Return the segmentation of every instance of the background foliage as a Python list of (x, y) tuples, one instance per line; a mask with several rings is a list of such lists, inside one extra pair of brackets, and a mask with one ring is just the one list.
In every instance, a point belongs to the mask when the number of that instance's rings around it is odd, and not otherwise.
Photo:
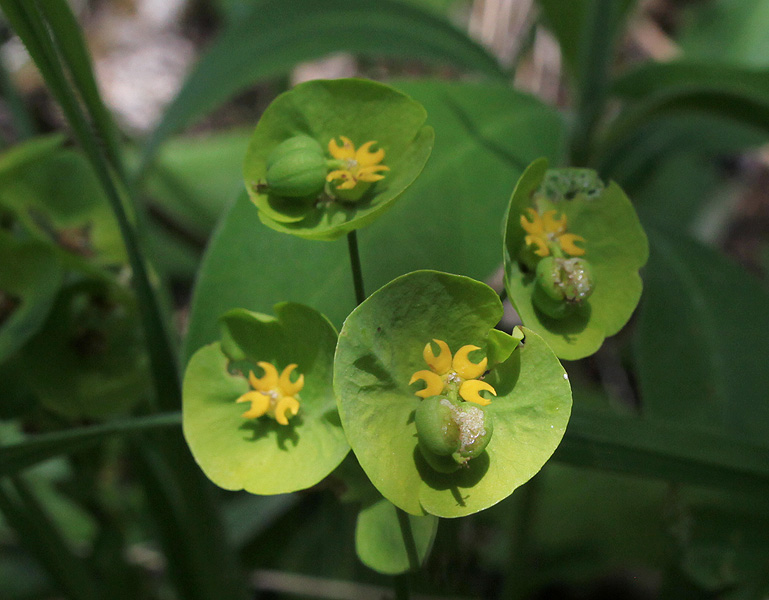
[(218, 490), (200, 472), (180, 435), (180, 371), (194, 351), (218, 338), (218, 315), (235, 307), (269, 313), (277, 301), (303, 302), (327, 315), (337, 329), (356, 304), (344, 243), (309, 243), (265, 228), (242, 190), (242, 162), (251, 130), (268, 101), (288, 87), (299, 63), (342, 51), (354, 74), (386, 81), (424, 105), (437, 141), (423, 173), (389, 212), (360, 234), (361, 255), (368, 292), (413, 269), (437, 269), (488, 281), (500, 291), (504, 212), (516, 181), (528, 163), (545, 156), (552, 166), (589, 166), (620, 185), (638, 211), (651, 243), (641, 307), (634, 319), (591, 358), (564, 363), (574, 390), (573, 417), (554, 459), (531, 482), (491, 509), (465, 519), (421, 522), (419, 556), (433, 550), (422, 571), (397, 578), (393, 588), (403, 598), (408, 587), (426, 594), (494, 598), (765, 598), (769, 591), (769, 454), (768, 369), (769, 166), (762, 146), (769, 136), (769, 67), (766, 50), (769, 9), (767, 0), (504, 2), (360, 0), (224, 0), (190, 3), (174, 28), (190, 47), (204, 48), (155, 123), (142, 129), (124, 117), (102, 69), (99, 9), (73, 11), (64, 0), (0, 0), (5, 23), (0, 68), (0, 505), (0, 598), (245, 599), (254, 589), (294, 597), (364, 598), (394, 584), (362, 563), (398, 573), (403, 557), (369, 541), (392, 527), (393, 516), (372, 501), (365, 483), (333, 476), (306, 493), (265, 497)]

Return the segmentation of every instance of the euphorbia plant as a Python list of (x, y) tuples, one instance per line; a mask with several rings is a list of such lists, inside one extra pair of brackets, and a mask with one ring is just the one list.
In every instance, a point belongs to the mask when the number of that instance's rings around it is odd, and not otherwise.
[(258, 208), (260, 220), (273, 229), (308, 239), (332, 240), (370, 223), (387, 210), (420, 173), (430, 154), (434, 139), (433, 128), (424, 125), (427, 115), (421, 105), (389, 86), (361, 79), (344, 79), (329, 81), (313, 81), (299, 85), (275, 99), (262, 116), (253, 134), (244, 163), (244, 179), (249, 195)]
[(642, 285), (638, 271), (648, 260), (648, 242), (631, 203), (616, 183), (604, 185), (595, 172), (587, 169), (548, 169), (547, 160), (541, 159), (531, 164), (521, 176), (512, 195), (508, 211), (504, 248), (506, 289), (523, 322), (543, 336), (559, 357), (572, 360), (593, 354), (601, 345), (605, 337), (615, 334), (626, 323), (639, 301)]
[(334, 380), (342, 424), (361, 466), (378, 490), (398, 507), (412, 514), (428, 513), (444, 517), (458, 517), (482, 510), (505, 498), (540, 469), (558, 445), (568, 422), (571, 405), (570, 385), (562, 366), (540, 337), (525, 328), (514, 337), (492, 329), (502, 316), (502, 305), (496, 293), (486, 285), (465, 277), (430, 271), (419, 271), (400, 277), (373, 294), (348, 317), (341, 332), (336, 354)]

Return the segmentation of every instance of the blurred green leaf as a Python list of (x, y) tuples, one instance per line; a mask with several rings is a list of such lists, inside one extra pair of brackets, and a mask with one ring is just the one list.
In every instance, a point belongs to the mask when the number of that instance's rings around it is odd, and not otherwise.
[[(692, 114), (697, 118), (708, 117), (732, 122), (743, 128), (747, 125), (769, 137), (769, 79), (763, 71), (681, 62), (683, 63), (648, 64), (620, 78), (615, 85), (614, 93), (630, 100), (626, 107), (606, 129), (595, 150), (593, 159), (600, 163), (621, 155), (625, 149), (642, 140), (640, 132), (656, 119), (671, 117), (689, 119)], [(716, 140), (711, 132), (705, 131), (697, 135)]]
[(54, 152), (15, 171), (14, 178), (0, 185), (0, 204), (12, 210), (22, 222), (35, 232), (43, 233), (70, 252), (89, 257), (100, 264), (122, 263), (127, 259), (117, 223), (107, 204), (106, 198), (97, 178), (85, 157), (78, 152), (68, 149)]
[[(428, 112), (428, 124), (435, 128), (437, 144), (422, 174), (406, 192), (393, 209), (359, 234), (364, 280), (369, 291), (412, 269), (431, 268), (486, 279), (500, 263), (503, 215), (515, 180), (529, 161), (544, 155), (556, 160), (563, 148), (563, 124), (558, 114), (535, 99), (500, 85), (443, 83), (427, 81), (396, 86), (424, 105)], [(200, 273), (190, 316), (190, 327), (185, 348), (186, 356), (219, 337), (217, 318), (229, 309), (239, 307), (267, 313), (275, 303), (286, 300), (304, 303), (324, 313), (334, 324), (340, 324), (355, 305), (346, 245), (340, 242), (318, 244), (274, 232), (259, 223), (257, 209), (242, 196), (225, 218), (211, 243)], [(252, 260), (248, 257), (277, 256), (280, 260)], [(382, 252), (387, 254), (388, 260), (381, 260)]]
[(683, 17), (683, 24), (678, 39), (685, 56), (706, 60), (712, 63), (727, 63), (757, 66), (769, 66), (769, 36), (765, 35), (769, 27), (769, 3), (765, 0), (712, 0), (707, 2), (693, 4), (687, 7)]
[[(358, 557), (365, 565), (378, 572), (386, 574), (399, 574), (420, 567), (429, 555), (439, 522), (438, 518), (431, 515), (418, 516), (402, 514), (398, 516), (398, 509), (384, 498), (362, 508), (358, 516), (355, 534), (355, 546)], [(409, 550), (407, 536), (413, 536), (413, 550)], [(410, 556), (410, 552), (414, 552), (415, 556)], [(409, 523), (404, 523), (405, 518)]]
[(0, 230), (0, 362), (4, 361), (21, 348), (33, 337), (44, 324), (53, 305), (63, 278), (63, 272), (57, 256), (47, 244), (35, 241), (19, 242)]
[(100, 281), (84, 280), (65, 287), (59, 295), (43, 328), (23, 347), (23, 373), (44, 406), (53, 411), (71, 418), (89, 418), (102, 419), (111, 415), (124, 414), (141, 400), (146, 401), (150, 393), (148, 366), (134, 298), (116, 284), (110, 285)]
[(694, 430), (686, 424), (669, 423), (649, 418), (623, 417), (600, 411), (583, 409), (575, 404), (567, 431), (553, 458), (569, 464), (707, 487), (720, 490), (743, 492), (765, 498), (769, 492), (769, 452), (764, 446), (748, 443), (741, 439)]
[(86, 562), (74, 552), (37, 498), (23, 481), (16, 479), (11, 480), (5, 479), (0, 482), (0, 509), (8, 522), (15, 530), (25, 546), (39, 561), (61, 592), (73, 600), (97, 600), (101, 598), (99, 585)]
[(148, 165), (158, 148), (169, 135), (181, 129), (252, 83), (288, 72), (296, 63), (320, 57), (331, 52), (345, 50), (370, 56), (392, 56), (446, 63), (497, 78), (503, 76), (499, 65), (482, 47), (445, 20), (416, 7), (391, 0), (358, 0), (352, 3), (341, 0), (293, 0), (288, 11), (284, 0), (263, 0), (252, 5), (251, 11), (222, 33), (198, 64), (175, 99), (167, 109), (164, 117), (144, 149), (143, 165)]
[(173, 427), (181, 425), (181, 416), (178, 412), (112, 421), (98, 425), (70, 429), (52, 433), (35, 435), (19, 442), (0, 446), (0, 475), (10, 475), (21, 471), (34, 465), (59, 455), (79, 451), (100, 442), (106, 438), (118, 434), (132, 433), (158, 427)]
[[(587, 27), (586, 21), (590, 11), (590, 4), (596, 0), (570, 0), (566, 2), (559, 0), (538, 0), (546, 23), (558, 40), (564, 60), (568, 69), (575, 73), (580, 59), (580, 53), (584, 52), (584, 45), (588, 42)], [(608, 24), (608, 30), (599, 33), (605, 42), (616, 34), (618, 29), (623, 23), (628, 12), (633, 6), (636, 0), (610, 0), (619, 6), (619, 10), (612, 11), (611, 19)]]
[(71, 75), (70, 81), (77, 89), (79, 96), (91, 117), (100, 136), (111, 165), (125, 182), (125, 176), (116, 129), (110, 113), (102, 101), (97, 85), (87, 44), (71, 8), (66, 0), (45, 0), (36, 3), (47, 22), (48, 28), (62, 60)]
[(769, 291), (749, 274), (714, 251), (689, 239), (683, 234), (653, 222), (649, 228), (652, 256), (645, 274), (646, 292), (638, 328), (638, 362), (644, 412), (649, 416), (700, 430), (726, 434), (767, 446), (766, 432), (769, 428), (769, 406), (766, 402), (766, 391), (769, 387), (769, 339), (764, 333), (769, 330)]
[(217, 222), (244, 186), (242, 172), (243, 161), (252, 132), (251, 128), (217, 133), (198, 138), (180, 137), (168, 140), (163, 146), (143, 187), (149, 198), (150, 205), (203, 242), (210, 234)]

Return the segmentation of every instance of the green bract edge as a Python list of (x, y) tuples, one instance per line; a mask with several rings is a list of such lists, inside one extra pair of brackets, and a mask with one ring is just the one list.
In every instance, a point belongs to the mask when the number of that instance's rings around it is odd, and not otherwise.
[(511, 301), (525, 325), (535, 330), (562, 359), (575, 360), (592, 354), (598, 350), (606, 337), (616, 334), (627, 322), (638, 304), (642, 290), (642, 281), (638, 272), (648, 259), (649, 251), (647, 238), (630, 201), (618, 185), (611, 181), (596, 198), (586, 200), (582, 197), (552, 205), (567, 216), (568, 232), (580, 235), (587, 240), (581, 245), (587, 250), (583, 258), (588, 260), (593, 268), (596, 283), (593, 293), (586, 303), (588, 309), (561, 319), (553, 319), (542, 314), (533, 304), (534, 276), (522, 271), (518, 259), (519, 252), (524, 243), (525, 232), (520, 224), (520, 216), (527, 207), (533, 207), (532, 194), (541, 184), (548, 169), (547, 159), (539, 159), (531, 164), (521, 176), (511, 197), (507, 219), (504, 247), (505, 271), (505, 285)]
[[(252, 136), (244, 163), (244, 181), (251, 200), (259, 209), (260, 220), (272, 229), (312, 240), (334, 240), (349, 232), (369, 224), (389, 208), (421, 172), (432, 150), (434, 139), (434, 129), (424, 125), (428, 114), (418, 102), (384, 84), (358, 79), (312, 81), (301, 84), (277, 97), (264, 112)], [(382, 163), (390, 168), (384, 179), (375, 183), (365, 197), (357, 203), (334, 203), (321, 208), (301, 200), (279, 198), (255, 191), (254, 184), (265, 178), (266, 160), (273, 148), (286, 139), (297, 135), (308, 135), (319, 141), (326, 152), (330, 139), (345, 135), (359, 148), (365, 142), (375, 140), (386, 153)]]
[[(193, 355), (186, 370), (183, 386), (183, 432), (194, 457), (207, 476), (217, 485), (228, 490), (243, 490), (260, 495), (280, 494), (305, 489), (319, 482), (339, 465), (349, 450), (338, 416), (331, 382), (334, 352), (337, 336), (335, 329), (324, 316), (310, 308), (296, 303), (280, 303), (274, 309), (277, 318), (240, 309), (228, 312), (222, 318), (224, 332), (223, 341), (205, 346)], [(253, 371), (260, 376), (256, 361), (272, 362), (281, 370), (291, 363), (298, 363), (297, 372), (305, 376), (305, 387), (299, 392), (300, 412), (282, 427), (267, 415), (258, 419), (244, 419), (241, 415), (250, 406), (246, 403), (236, 404), (236, 400), (250, 389), (245, 373), (232, 375), (228, 370), (231, 361), (253, 361)]]
[(539, 471), (561, 441), (571, 411), (571, 394), (568, 379), (557, 358), (538, 335), (524, 329), (525, 341), (486, 378), (499, 394), (486, 409), (493, 415), (495, 431), (485, 454), (469, 462), (468, 467), (449, 474), (439, 474), (430, 468), (419, 453), (413, 414), (421, 399), (415, 395), (420, 385), (408, 385), (412, 373), (426, 368), (422, 354), (425, 344), (433, 337), (447, 342), (453, 353), (466, 343), (486, 348), (489, 333), (502, 316), (502, 304), (493, 289), (470, 278), (432, 271), (419, 271), (402, 276), (380, 289), (353, 311), (342, 328), (336, 353), (334, 378), (341, 420), (360, 465), (383, 496), (409, 514), (457, 517), (474, 513), (500, 502)]

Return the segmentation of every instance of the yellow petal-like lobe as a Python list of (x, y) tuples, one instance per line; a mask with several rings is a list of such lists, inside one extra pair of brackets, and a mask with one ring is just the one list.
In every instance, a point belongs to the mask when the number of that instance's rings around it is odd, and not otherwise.
[(584, 243), (586, 239), (576, 234), (566, 233), (558, 236), (558, 241), (560, 244), (563, 251), (573, 256), (581, 256), (586, 253), (585, 249), (575, 245), (577, 241)]
[(348, 178), (344, 182), (340, 184), (336, 184), (336, 189), (343, 190), (349, 189), (353, 189), (357, 185), (357, 181), (353, 178)]
[(344, 136), (339, 136), (343, 142), (342, 147), (338, 145), (335, 138), (332, 138), (329, 142), (328, 149), (333, 158), (340, 160), (351, 160), (355, 159), (355, 149), (353, 144), (350, 139)]
[(355, 159), (361, 167), (365, 167), (375, 165), (379, 163), (384, 159), (385, 151), (381, 148), (376, 151), (370, 151), (371, 146), (377, 143), (376, 141), (369, 141), (362, 145), (355, 154)]
[(274, 390), (278, 384), (278, 373), (276, 368), (272, 364), (262, 361), (260, 361), (256, 364), (263, 369), (265, 373), (261, 378), (256, 378), (251, 371), (249, 377), (249, 381), (252, 387), (256, 390), (265, 392), (267, 391)]
[(520, 222), (524, 230), (528, 233), (534, 236), (543, 236), (545, 233), (543, 226), (542, 220), (537, 212), (530, 208), (526, 208), (531, 218), (529, 222), (523, 214), (520, 217)]
[(433, 339), (433, 342), (439, 347), (440, 351), (437, 357), (434, 355), (431, 343), (427, 343), (423, 351), (423, 358), (432, 371), (440, 375), (442, 375), (448, 372), (452, 363), (452, 356), (448, 344), (441, 340)]
[(440, 376), (433, 372), (428, 370), (422, 370), (414, 373), (409, 381), (409, 385), (414, 383), (421, 379), (426, 383), (426, 387), (422, 390), (415, 392), (416, 395), (425, 398), (440, 394), (443, 390), (444, 385)]
[(537, 247), (533, 250), (535, 254), (541, 257), (545, 257), (550, 254), (550, 250), (545, 239), (537, 235), (526, 235), (525, 238), (525, 243), (529, 246), (533, 245)]
[(567, 223), (567, 218), (565, 214), (562, 215), (560, 219), (556, 219), (557, 210), (547, 210), (542, 216), (543, 229), (547, 233), (560, 234), (566, 231)]
[(481, 406), (486, 406), (490, 404), (491, 400), (481, 397), (479, 391), (487, 391), (495, 396), (496, 396), (496, 391), (491, 385), (486, 382), (475, 379), (464, 381), (461, 386), (459, 392), (460, 395), (465, 401), (477, 404)]
[(384, 179), (385, 176), (374, 173), (366, 172), (362, 172), (358, 174), (358, 181), (367, 182), (375, 182)]
[(298, 413), (300, 405), (296, 398), (292, 396), (284, 396), (279, 401), (275, 409), (275, 420), (282, 425), (288, 425), (288, 421), (287, 412), (292, 416), (294, 416)]
[(279, 388), (283, 395), (288, 396), (294, 396), (304, 387), (304, 375), (300, 374), (296, 381), (292, 382), (290, 376), (293, 371), (297, 368), (297, 364), (290, 364), (281, 373), (279, 381)]
[(267, 413), (270, 405), (270, 400), (268, 396), (258, 391), (251, 391), (244, 394), (236, 400), (237, 403), (246, 402), (252, 402), (250, 409), (243, 413), (241, 417), (248, 418), (257, 418), (262, 416)]
[(485, 372), (488, 361), (486, 356), (477, 364), (470, 361), (468, 355), (470, 352), (481, 349), (477, 346), (473, 345), (464, 345), (455, 354), (452, 365), (454, 371), (464, 379), (474, 379), (480, 376)]
[(352, 175), (349, 170), (334, 170), (330, 172), (326, 177), (326, 181), (331, 182), (337, 179), (341, 179), (346, 180), (352, 179)]

